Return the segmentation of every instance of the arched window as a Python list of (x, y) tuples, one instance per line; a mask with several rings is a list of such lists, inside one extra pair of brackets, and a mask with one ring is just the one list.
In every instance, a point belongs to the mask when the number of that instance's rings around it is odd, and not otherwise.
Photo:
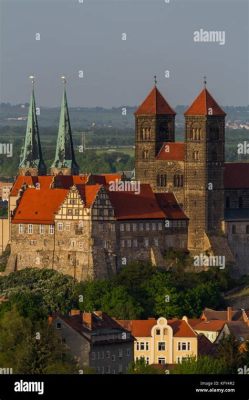
[(149, 127), (143, 127), (141, 130), (141, 140), (148, 141), (146, 140), (151, 140), (151, 128)]
[(174, 175), (174, 187), (182, 187), (183, 185), (183, 175)]
[(160, 187), (166, 187), (167, 185), (167, 175), (165, 174), (158, 174), (157, 177), (157, 186)]
[(143, 159), (148, 159), (149, 157), (149, 150), (143, 150), (143, 151), (142, 155)]
[(193, 159), (196, 161), (200, 160), (199, 159), (199, 151), (194, 151), (193, 154)]

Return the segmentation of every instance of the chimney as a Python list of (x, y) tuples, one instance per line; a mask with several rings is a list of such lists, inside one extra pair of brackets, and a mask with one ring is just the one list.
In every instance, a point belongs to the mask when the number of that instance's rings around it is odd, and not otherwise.
[(70, 316), (80, 315), (80, 310), (76, 309), (71, 309), (70, 314)]
[(227, 307), (227, 321), (230, 321), (228, 322), (232, 321), (232, 307)]
[(52, 325), (53, 319), (52, 315), (49, 315), (48, 318), (48, 325)]
[(92, 328), (92, 322), (93, 324), (92, 317), (92, 313), (90, 312), (83, 312), (82, 315), (82, 320), (83, 326), (84, 324), (87, 328), (91, 330)]

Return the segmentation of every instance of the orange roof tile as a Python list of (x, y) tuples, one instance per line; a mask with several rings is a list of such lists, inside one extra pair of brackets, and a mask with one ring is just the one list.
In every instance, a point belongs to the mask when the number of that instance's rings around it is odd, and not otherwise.
[(159, 91), (155, 85), (153, 88), (141, 105), (140, 105), (135, 113), (135, 115), (166, 115), (164, 114), (171, 115), (176, 115), (176, 113), (167, 102), (160, 92)]
[(68, 189), (49, 189), (45, 188), (38, 190), (31, 188), (29, 188), (24, 191), (19, 204), (16, 210), (13, 218), (11, 223), (31, 223), (34, 221), (37, 223), (46, 224), (50, 224), (54, 223), (54, 215), (64, 200), (68, 192)]
[(140, 184), (140, 194), (137, 194), (133, 191), (108, 191), (109, 197), (112, 204), (114, 208), (115, 215), (118, 220), (135, 219), (164, 219), (165, 215), (159, 206), (155, 196), (149, 184)]
[(209, 321), (203, 321), (198, 324), (197, 323), (194, 327), (195, 331), (212, 331), (216, 332), (221, 330), (224, 326), (226, 322), (225, 320), (213, 320)]
[(225, 166), (224, 171), (224, 187), (227, 189), (236, 189), (249, 188), (249, 163), (225, 163), (224, 166)]
[[(134, 337), (150, 337), (152, 328), (157, 324), (157, 320), (152, 318), (147, 320), (118, 320), (117, 322), (126, 329), (129, 330)], [(167, 321), (168, 325), (173, 329), (173, 333), (174, 337), (196, 337), (197, 335), (188, 325), (184, 320), (173, 319)]]
[(177, 201), (173, 193), (155, 193), (155, 196), (159, 205), (161, 209), (164, 213), (165, 214), (165, 218), (170, 220), (173, 219), (185, 219), (187, 220), (188, 218), (183, 211), (177, 202)]
[(227, 115), (225, 113), (214, 99), (206, 88), (204, 88), (184, 114), (184, 115), (188, 116), (199, 116), (197, 115), (205, 116), (209, 115), (209, 109), (212, 109), (212, 115), (215, 116), (223, 116)]
[(185, 149), (185, 143), (183, 142), (164, 142), (157, 156), (156, 157), (157, 160), (169, 160), (184, 161)]

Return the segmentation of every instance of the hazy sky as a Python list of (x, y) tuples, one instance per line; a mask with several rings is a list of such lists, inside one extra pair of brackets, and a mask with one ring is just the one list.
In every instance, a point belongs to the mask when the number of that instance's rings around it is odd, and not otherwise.
[[(20, 103), (29, 101), (31, 85), (28, 76), (33, 73), (37, 78), (36, 87), (37, 106), (60, 106), (62, 86), (59, 77), (64, 73), (68, 81), (68, 98), (70, 106), (97, 106), (108, 107), (124, 105), (137, 105), (142, 101), (153, 85), (153, 75), (157, 74), (159, 88), (172, 105), (191, 103), (202, 87), (203, 76), (207, 75), (208, 87), (219, 103), (223, 105), (249, 105), (249, 29), (248, 0), (170, 0), (169, 5), (163, 0), (84, 0), (82, 5), (78, 0), (0, 0), (1, 7), (0, 36), (0, 102)], [(193, 32), (202, 29), (208, 31), (225, 31), (225, 44), (201, 42), (193, 42)], [(164, 70), (170, 70), (170, 78), (164, 78)], [(84, 77), (79, 79), (79, 73), (83, 69)], [(36, 33), (40, 33), (40, 41), (36, 40)], [(124, 32), (127, 36), (127, 40), (121, 40)]]

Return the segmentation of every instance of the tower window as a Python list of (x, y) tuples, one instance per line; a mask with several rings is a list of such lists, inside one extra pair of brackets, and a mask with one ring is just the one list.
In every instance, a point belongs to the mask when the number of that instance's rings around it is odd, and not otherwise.
[(191, 139), (193, 140), (197, 140), (198, 142), (201, 138), (201, 129), (199, 128), (193, 128), (192, 130), (192, 134)]
[(143, 155), (143, 159), (148, 159), (149, 157), (149, 151), (147, 150), (143, 150), (142, 157)]
[(183, 185), (183, 175), (174, 175), (174, 187), (182, 187)]
[(144, 127), (143, 129), (142, 127), (141, 134), (141, 139), (144, 140), (150, 140), (151, 138), (151, 128), (149, 127)]
[(230, 197), (226, 197), (226, 208), (230, 208)]
[(241, 197), (239, 197), (239, 208), (243, 208), (243, 198)]
[(158, 174), (157, 177), (157, 186), (162, 187), (166, 187), (167, 185), (167, 175), (165, 174)]
[(200, 160), (199, 159), (199, 151), (194, 151), (193, 154), (193, 159), (196, 161)]

